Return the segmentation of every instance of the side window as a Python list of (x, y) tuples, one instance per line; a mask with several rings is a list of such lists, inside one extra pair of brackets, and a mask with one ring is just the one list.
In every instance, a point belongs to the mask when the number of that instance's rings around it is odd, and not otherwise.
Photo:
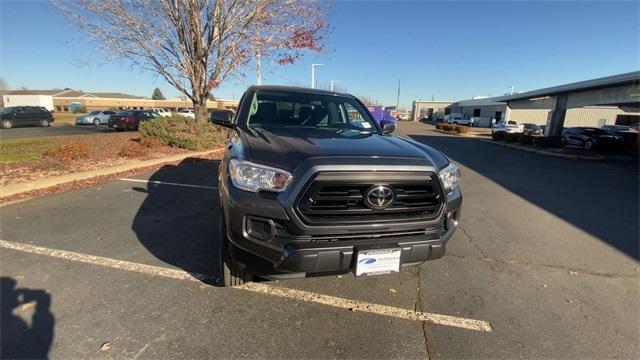
[(342, 116), (347, 120), (346, 122), (350, 124), (358, 127), (364, 129), (369, 129), (373, 127), (369, 122), (365, 120), (362, 114), (354, 107), (348, 103), (341, 103), (340, 106), (340, 111)]

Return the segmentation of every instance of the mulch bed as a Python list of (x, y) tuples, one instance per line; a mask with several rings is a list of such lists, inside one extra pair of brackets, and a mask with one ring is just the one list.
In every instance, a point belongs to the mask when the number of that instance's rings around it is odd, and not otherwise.
[(166, 156), (188, 153), (188, 150), (158, 144), (152, 147), (146, 147), (140, 146), (140, 154), (134, 153), (130, 156), (123, 156), (119, 153), (123, 147), (140, 141), (140, 135), (136, 132), (126, 132), (120, 133), (76, 136), (70, 137), (64, 144), (72, 143), (83, 144), (87, 151), (86, 155), (82, 158), (70, 160), (64, 160), (54, 157), (48, 157), (43, 155), (41, 159), (0, 164), (0, 186), (35, 180), (43, 178), (97, 169)]

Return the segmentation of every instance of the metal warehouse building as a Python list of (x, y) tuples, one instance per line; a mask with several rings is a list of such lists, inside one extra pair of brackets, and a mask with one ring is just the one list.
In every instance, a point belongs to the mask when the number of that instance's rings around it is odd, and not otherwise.
[[(614, 102), (601, 100), (620, 96), (621, 89), (632, 91), (625, 97), (632, 97), (636, 104), (640, 104), (640, 93), (636, 93), (640, 76), (639, 72), (628, 73), (543, 89), (531, 91), (525, 93), (499, 97), (465, 100), (460, 101), (449, 104), (442, 112), (447, 114), (452, 113), (458, 113), (463, 114), (465, 118), (472, 118), (477, 126), (489, 127), (493, 119), (499, 120), (514, 120), (520, 123), (532, 123), (540, 125), (545, 125), (557, 106), (557, 98), (554, 94), (560, 91), (570, 92), (576, 96), (584, 93), (595, 98), (583, 104), (594, 104), (585, 106), (568, 107), (564, 116), (563, 127), (586, 126), (601, 127), (605, 125), (628, 124), (640, 121), (639, 106), (629, 106), (628, 99), (623, 102), (624, 107)], [(429, 116), (429, 110), (434, 102), (414, 101), (413, 106), (413, 121)], [(598, 89), (594, 94), (589, 93), (594, 87)], [(628, 83), (630, 85), (619, 85)]]

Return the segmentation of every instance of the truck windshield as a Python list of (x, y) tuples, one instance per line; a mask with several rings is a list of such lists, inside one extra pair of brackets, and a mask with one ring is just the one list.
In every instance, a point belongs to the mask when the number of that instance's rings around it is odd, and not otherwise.
[(374, 121), (358, 102), (351, 97), (309, 93), (285, 92), (257, 92), (253, 97), (248, 117), (245, 121), (246, 126), (251, 128), (264, 127), (288, 127), (323, 128), (341, 130), (356, 130), (372, 132), (377, 132)]

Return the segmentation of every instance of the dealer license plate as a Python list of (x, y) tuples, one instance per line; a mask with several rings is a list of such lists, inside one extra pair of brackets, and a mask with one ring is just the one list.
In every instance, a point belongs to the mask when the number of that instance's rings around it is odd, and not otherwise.
[(367, 275), (372, 275), (387, 274), (393, 272), (400, 272), (401, 254), (401, 249), (377, 249), (375, 250), (371, 250), (361, 251), (357, 253), (357, 260), (355, 272), (356, 276)]

